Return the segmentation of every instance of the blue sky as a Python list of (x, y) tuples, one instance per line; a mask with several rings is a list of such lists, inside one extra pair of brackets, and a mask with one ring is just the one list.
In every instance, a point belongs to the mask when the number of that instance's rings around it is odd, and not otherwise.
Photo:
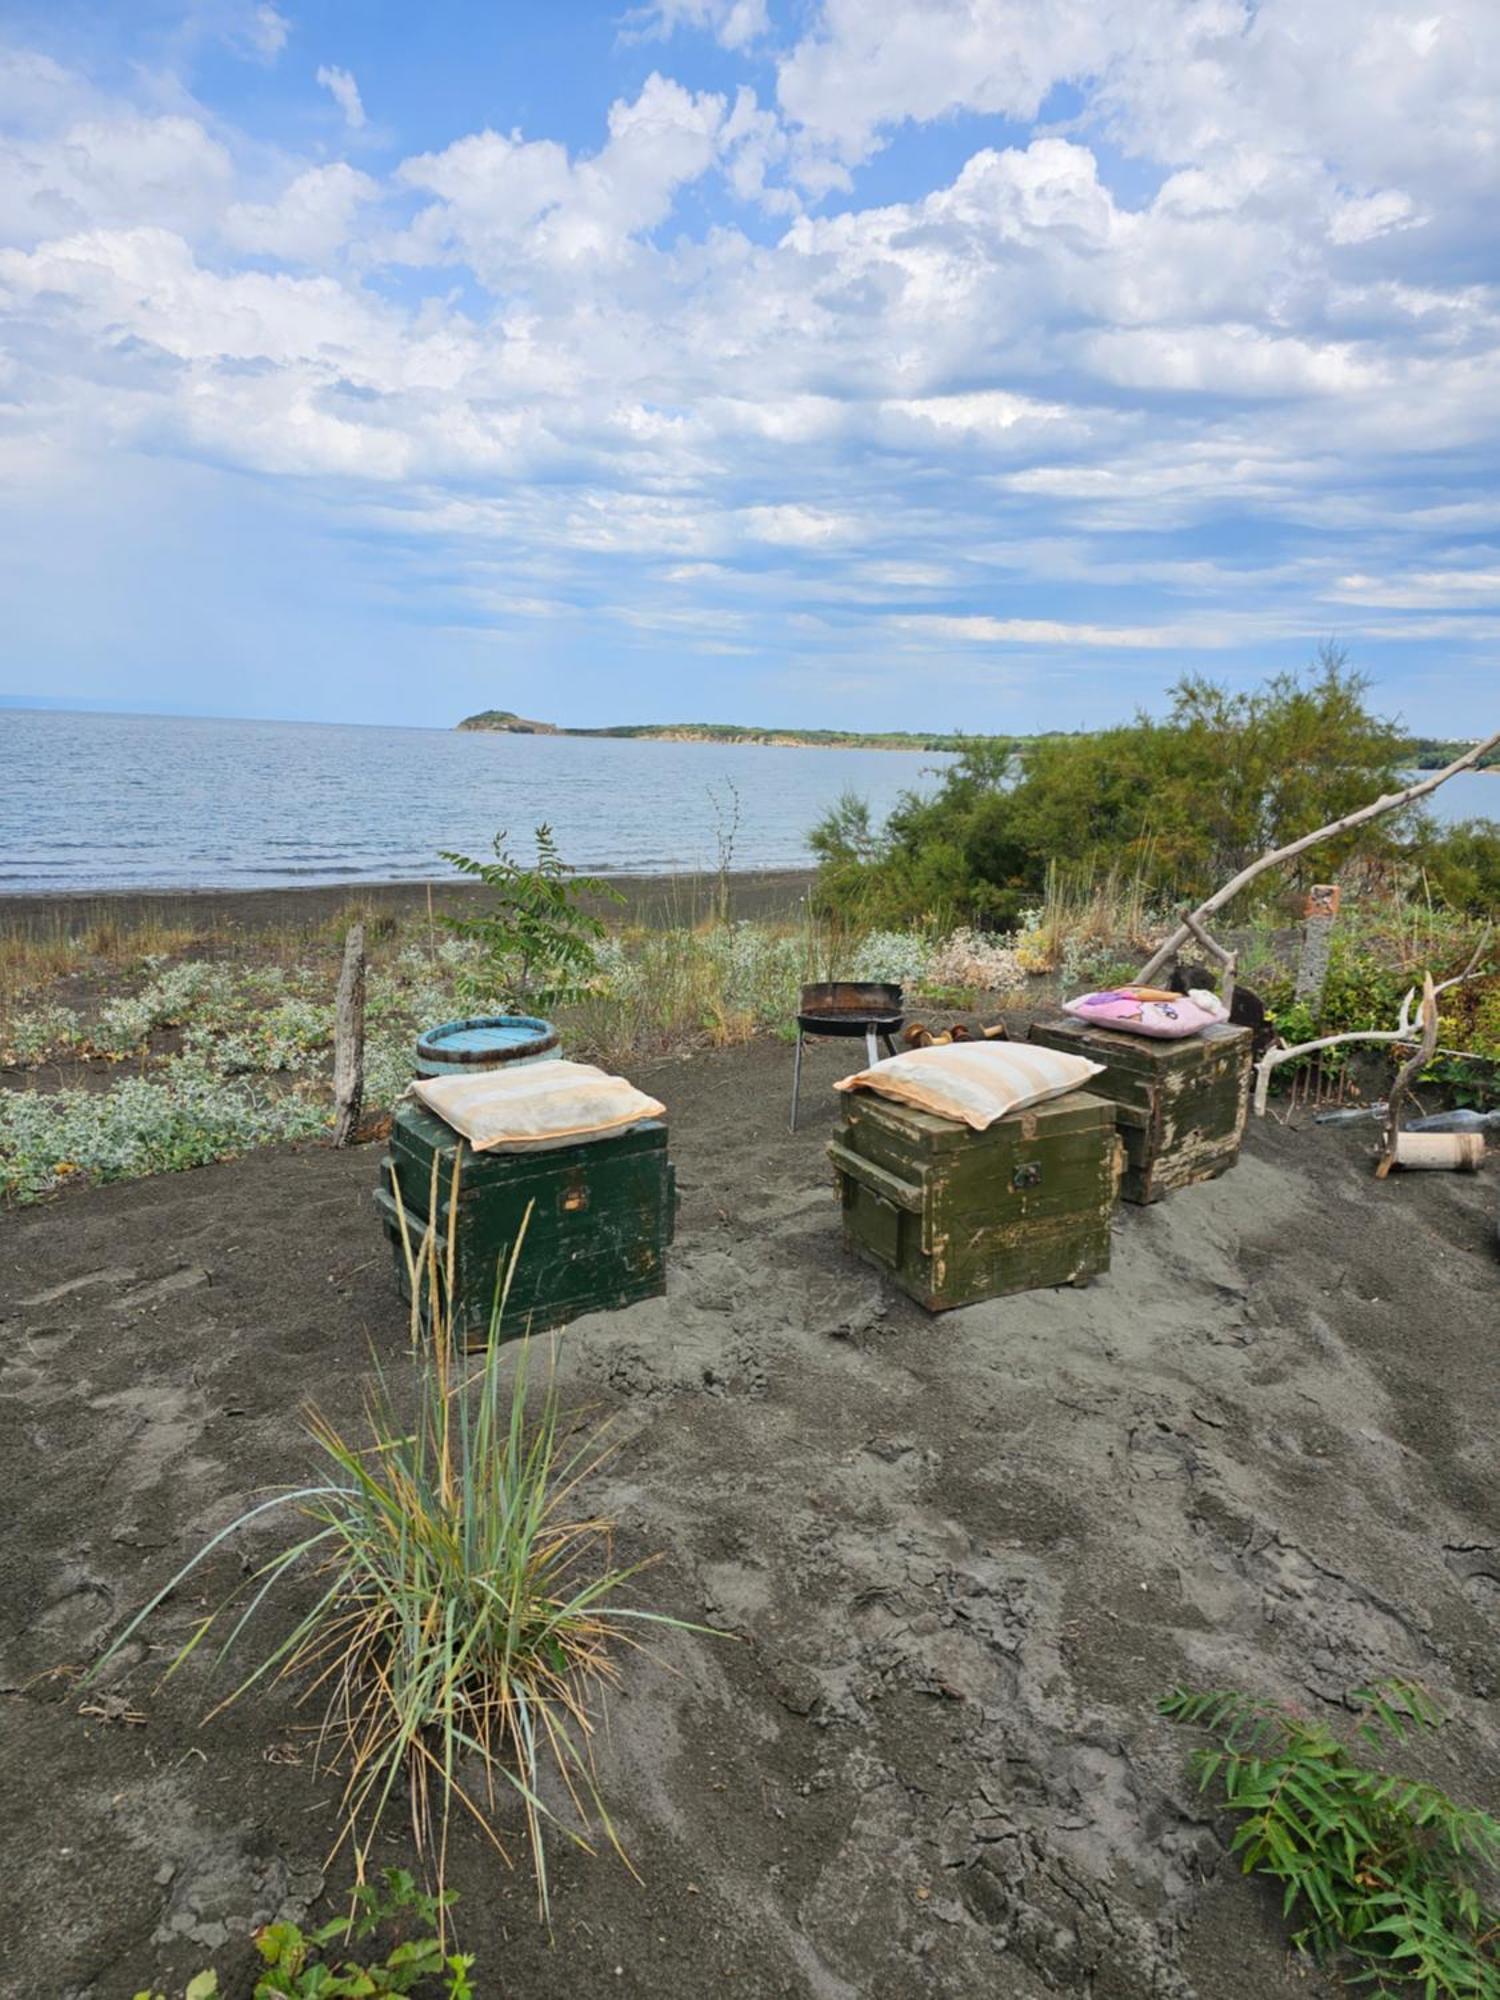
[(1338, 638), (1413, 728), (1478, 733), (1500, 708), (1500, 8), (1486, 0), (708, 0), (605, 7), (588, 0), (372, 0), (10, 1), (0, 42), (0, 694), (216, 713), (445, 724), (489, 704), (570, 722), (693, 719), (980, 730), (1085, 725), (1156, 705), (1184, 669), (1245, 686)]

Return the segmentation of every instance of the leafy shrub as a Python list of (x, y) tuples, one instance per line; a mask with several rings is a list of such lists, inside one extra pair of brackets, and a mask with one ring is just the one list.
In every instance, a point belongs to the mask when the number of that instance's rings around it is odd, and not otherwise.
[[(1267, 1873), (1284, 1885), (1283, 1913), (1303, 1920), (1294, 1942), (1323, 1958), (1351, 1958), (1375, 1991), (1419, 1987), (1428, 2000), (1495, 2000), (1500, 1994), (1500, 1914), (1490, 1901), (1500, 1850), (1500, 1823), (1481, 1811), (1460, 1806), (1434, 1786), (1361, 1761), (1333, 1730), (1281, 1706), (1227, 1690), (1195, 1692), (1179, 1688), (1161, 1702), (1161, 1712), (1180, 1722), (1204, 1727), (1219, 1739), (1217, 1748), (1196, 1751), (1191, 1762), (1202, 1790), (1218, 1780), (1223, 1803), (1240, 1818), (1229, 1845), (1246, 1873)], [(1404, 1741), (1412, 1725), (1435, 1729), (1443, 1719), (1423, 1690), (1402, 1681), (1352, 1691), (1356, 1735), (1373, 1748)]]
[[(577, 1489), (599, 1463), (597, 1436), (564, 1446), (555, 1387), (549, 1380), (537, 1421), (526, 1421), (528, 1348), (522, 1344), (508, 1389), (501, 1369), (502, 1284), (484, 1357), (467, 1380), (444, 1311), (454, 1273), (439, 1261), (436, 1190), (433, 1216), (418, 1242), (402, 1225), (411, 1287), (413, 1339), (425, 1337), (415, 1421), (404, 1421), (381, 1388), (372, 1404), (369, 1443), (351, 1444), (317, 1413), (308, 1422), (328, 1477), (257, 1505), (210, 1539), (126, 1627), (104, 1658), (109, 1659), (223, 1542), (273, 1509), (291, 1508), (300, 1519), (299, 1533), (200, 1624), (174, 1664), (174, 1672), (214, 1628), (228, 1624), (221, 1662), (249, 1623), (237, 1600), (248, 1591), (254, 1611), (280, 1586), (310, 1571), (318, 1583), (316, 1601), (219, 1705), (234, 1701), (265, 1679), (291, 1677), (328, 1697), (318, 1744), (345, 1767), (341, 1830), (362, 1870), (392, 1795), (408, 1796), (418, 1850), (432, 1856), (440, 1893), (455, 1805), (482, 1826), (502, 1859), (510, 1859), (493, 1811), (496, 1793), (514, 1795), (524, 1819), (543, 1916), (550, 1910), (543, 1830), (552, 1828), (589, 1853), (588, 1820), (595, 1813), (612, 1845), (620, 1846), (595, 1785), (590, 1747), (596, 1702), (619, 1672), (608, 1646), (640, 1624), (678, 1622), (613, 1601), (639, 1569), (609, 1566), (610, 1522), (571, 1511)], [(541, 1797), (548, 1766), (559, 1781), (555, 1808)]]
[[(371, 2000), (370, 1996), (409, 1996), (425, 1983), (442, 1979), (442, 2000), (474, 2000), (471, 1956), (445, 1953), (442, 1937), (443, 1915), (455, 1896), (432, 1897), (421, 1892), (407, 1870), (387, 1869), (379, 1886), (363, 1882), (356, 1889), (353, 1917), (336, 1919), (309, 1933), (289, 1922), (270, 1923), (255, 1934), (255, 1945), (265, 1968), (254, 1985), (252, 2000)], [(362, 1943), (382, 1928), (396, 1931), (395, 1939), (379, 1962), (346, 1957), (332, 1947), (351, 1942)], [(217, 1975), (210, 1968), (188, 1981), (183, 2000), (222, 2000)], [(148, 1991), (136, 1994), (135, 2000), (166, 2000)], [(405, 1934), (415, 1924), (419, 1934), (408, 1938)]]
[[(1114, 868), (1157, 900), (1207, 893), (1258, 854), (1339, 817), (1396, 785), (1403, 738), (1364, 706), (1367, 684), (1334, 649), (1325, 649), (1307, 675), (1279, 675), (1254, 692), (1234, 694), (1192, 675), (1176, 684), (1170, 716), (1088, 733), (1037, 738), (1023, 744), (979, 738), (966, 744), (932, 797), (907, 792), (878, 832), (859, 801), (846, 798), (811, 832), (810, 843), (820, 862), (818, 895), (825, 910), (859, 909), (874, 923), (961, 921), (1010, 930), (1046, 890), (1049, 868), (1087, 876)], [(1409, 866), (1400, 840), (1407, 827), (1383, 823), (1317, 847), (1313, 865), (1326, 874), (1357, 846)]]
[(854, 980), (899, 983), (910, 986), (917, 986), (928, 976), (934, 955), (933, 942), (920, 933), (908, 930), (879, 930), (865, 936), (849, 961), (848, 976)]
[(1423, 843), (1420, 858), (1426, 879), (1453, 910), (1490, 919), (1500, 910), (1500, 823), (1487, 819), (1475, 819), (1451, 825), (1441, 835), (1431, 836)]
[(51, 1005), (15, 1016), (7, 1028), (0, 1030), (0, 1061), (8, 1065), (30, 1066), (74, 1047), (79, 1039), (79, 1015), (71, 1009), (58, 1005)]
[(223, 1083), (187, 1062), (177, 1062), (155, 1078), (129, 1077), (105, 1093), (74, 1089), (52, 1094), (29, 1091), (0, 1092), (0, 1192), (23, 1202), (35, 1200), (73, 1176), (109, 1181), (189, 1168), (232, 1157), (260, 1144), (311, 1136), (327, 1128), (328, 1108), (301, 1095), (265, 1096), (242, 1084)]
[(488, 908), (473, 916), (443, 916), (450, 931), (479, 945), (478, 965), (462, 981), (474, 1002), (517, 1010), (552, 1005), (585, 989), (594, 969), (597, 942), (605, 935), (603, 922), (580, 906), (584, 895), (619, 897), (603, 880), (576, 875), (561, 858), (550, 828), (544, 823), (535, 828), (536, 866), (526, 868), (506, 850), (503, 830), (493, 838), (493, 859), (479, 860), (446, 850), (441, 857), (461, 872), (483, 883), (492, 898)]

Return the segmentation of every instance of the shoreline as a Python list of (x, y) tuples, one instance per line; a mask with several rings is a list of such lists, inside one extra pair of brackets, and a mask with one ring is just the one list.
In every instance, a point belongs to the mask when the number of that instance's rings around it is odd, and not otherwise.
[[(152, 925), (183, 929), (252, 931), (319, 927), (357, 909), (396, 916), (426, 913), (430, 899), (434, 913), (455, 912), (485, 897), (484, 885), (446, 876), (429, 881), (343, 882), (258, 888), (46, 890), (0, 894), (0, 934), (32, 937), (79, 933), (106, 922), (134, 930)], [(621, 876), (604, 878), (624, 901), (585, 897), (584, 907), (611, 921), (663, 928), (694, 925), (715, 912), (721, 883), (715, 872)], [(815, 876), (813, 869), (757, 869), (730, 872), (726, 878), (729, 913), (732, 919), (763, 921), (795, 915)]]

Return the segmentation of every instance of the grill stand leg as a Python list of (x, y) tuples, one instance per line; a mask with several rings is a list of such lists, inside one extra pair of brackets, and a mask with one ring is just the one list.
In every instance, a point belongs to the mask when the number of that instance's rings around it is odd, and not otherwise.
[(796, 1044), (794, 1062), (794, 1074), (790, 1126), (790, 1132), (795, 1133), (797, 1128), (803, 1048), (803, 1035), (799, 1026)]
[(866, 1035), (867, 1057), (869, 1066), (873, 1067), (880, 1060), (876, 1029), (871, 1027), (866, 1029)]

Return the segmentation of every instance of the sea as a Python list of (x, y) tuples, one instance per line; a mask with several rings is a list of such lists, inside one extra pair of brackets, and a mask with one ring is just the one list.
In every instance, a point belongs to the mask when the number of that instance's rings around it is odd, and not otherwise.
[[(809, 831), (846, 791), (865, 798), (878, 825), (904, 792), (934, 790), (951, 758), (941, 753), (772, 747), (0, 708), (0, 894), (269, 887), (445, 878), (444, 849), (481, 855), (500, 829), (524, 858), (537, 822), (549, 823), (569, 864), (599, 874), (666, 874), (718, 869), (793, 869), (810, 865)], [(1461, 774), (1429, 801), (1439, 820), (1500, 816), (1500, 775)]]
[(531, 857), (533, 828), (545, 820), (570, 865), (599, 874), (666, 874), (718, 869), (794, 869), (812, 864), (808, 832), (847, 790), (867, 799), (878, 823), (906, 790), (935, 789), (950, 758), (939, 753), (795, 748), (500, 734), (431, 729), (0, 708), (0, 894), (139, 890), (258, 888), (445, 878), (442, 850), (484, 855), (501, 829), (522, 859)]

